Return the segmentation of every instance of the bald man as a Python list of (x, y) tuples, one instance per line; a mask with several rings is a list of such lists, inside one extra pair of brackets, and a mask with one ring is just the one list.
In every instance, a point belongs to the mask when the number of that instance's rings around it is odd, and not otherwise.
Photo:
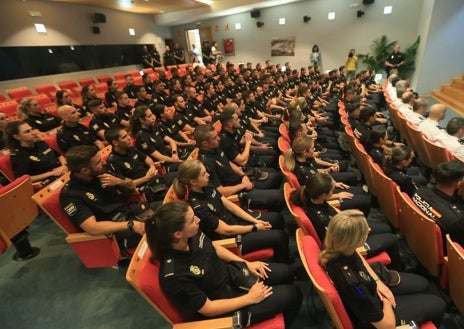
[(429, 115), (427, 119), (423, 121), (418, 125), (418, 129), (430, 140), (434, 142), (436, 139), (438, 134), (444, 131), (439, 125), (439, 122), (445, 118), (446, 114), (446, 105), (438, 103), (431, 106), (429, 110)]
[(73, 146), (80, 145), (95, 145), (100, 149), (104, 148), (104, 144), (98, 140), (94, 133), (85, 126), (79, 123), (80, 113), (72, 106), (68, 105), (64, 105), (57, 108), (57, 115), (62, 119), (63, 123), (62, 129), (57, 132), (57, 142), (62, 151), (65, 152)]

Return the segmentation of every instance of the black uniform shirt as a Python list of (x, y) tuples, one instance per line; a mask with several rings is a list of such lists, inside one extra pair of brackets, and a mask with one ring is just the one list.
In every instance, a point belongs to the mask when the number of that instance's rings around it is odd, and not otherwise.
[(200, 225), (200, 229), (212, 240), (216, 240), (228, 237), (215, 232), (221, 220), (230, 225), (237, 225), (240, 220), (228, 211), (224, 206), (221, 199), (222, 195), (216, 189), (209, 187), (203, 188), (203, 193), (199, 193), (194, 191), (190, 191), (188, 202), (192, 207), (197, 217), (201, 218)]
[(293, 172), (296, 175), (300, 185), (305, 185), (307, 180), (309, 176), (315, 173), (318, 171), (317, 164), (314, 159), (315, 158), (310, 158), (305, 161), (306, 162), (301, 162), (295, 159), (295, 167)]
[(227, 158), (231, 161), (233, 161), (241, 152), (241, 146), (240, 141), (241, 137), (236, 133), (231, 133), (224, 129), (223, 128), (220, 132), (220, 148), (225, 151), (224, 152)]
[(169, 156), (170, 155), (165, 145), (164, 138), (165, 136), (163, 132), (158, 129), (147, 129), (143, 128), (137, 132), (135, 137), (136, 141), (136, 147), (146, 155), (151, 155), (155, 151), (157, 151), (164, 155)]
[(44, 141), (37, 141), (32, 148), (19, 146), (11, 154), (11, 162), (15, 179), (23, 175), (27, 174), (32, 176), (42, 174), (60, 166), (61, 165), (58, 159), (59, 155), (56, 151), (51, 148)]
[(42, 132), (45, 132), (53, 129), (57, 127), (61, 124), (61, 119), (58, 118), (49, 113), (40, 113), (42, 114), (31, 116), (30, 115), (27, 119), (23, 120), (28, 123), (33, 129), (37, 129)]
[(103, 188), (98, 178), (93, 179), (91, 182), (83, 182), (77, 179), (71, 173), (71, 179), (63, 188), (60, 194), (60, 204), (77, 228), (87, 219), (94, 215), (97, 221), (101, 221), (110, 220), (122, 209), (124, 205), (120, 196), (115, 188), (111, 187)]
[(366, 150), (367, 151), (369, 151), (371, 147), (371, 143), (370, 136), (372, 130), (371, 126), (368, 125), (362, 122), (360, 122), (356, 127), (354, 131), (354, 136), (359, 140)]
[(413, 196), (412, 199), (416, 206), (430, 218), (436, 221), (436, 222), (440, 227), (444, 238), (446, 234), (450, 234), (452, 240), (464, 246), (464, 207), (463, 200), (457, 195), (450, 197), (436, 188), (420, 187)]
[(110, 127), (119, 125), (120, 121), (116, 116), (110, 113), (104, 113), (106, 114), (99, 115), (95, 115), (92, 119), (89, 125), (89, 128), (98, 136), (99, 131), (108, 129)]
[(394, 166), (391, 167), (392, 171), (389, 175), (389, 176), (395, 183), (399, 185), (401, 191), (406, 193), (411, 197), (413, 196), (417, 189), (417, 187), (412, 178), (409, 176), (402, 170)]
[(202, 104), (196, 99), (189, 99), (187, 102), (187, 111), (193, 112), (196, 117), (198, 117), (202, 118), (207, 116), (204, 110), (203, 104)]
[(209, 185), (215, 188), (219, 186), (231, 186), (236, 185), (241, 183), (242, 179), (232, 168), (229, 160), (221, 149), (217, 147), (217, 149), (213, 151), (199, 150), (199, 160), (202, 161), (210, 175), (209, 181)]
[(57, 133), (57, 141), (59, 146), (64, 153), (73, 146), (80, 145), (95, 145), (97, 138), (93, 132), (88, 128), (85, 125), (79, 124), (75, 127), (71, 127), (64, 125)]
[(227, 266), (218, 256), (211, 242), (203, 233), (199, 232), (198, 234), (189, 239), (189, 251), (183, 251), (170, 249), (162, 260), (159, 275), (160, 284), (161, 288), (171, 302), (177, 307), (188, 320), (194, 320), (204, 318), (198, 312), (206, 302), (207, 298), (211, 300), (224, 299), (236, 297), (242, 294), (230, 288), (231, 284)]
[(129, 147), (126, 154), (123, 154), (113, 150), (106, 161), (106, 168), (113, 172), (119, 176), (127, 177), (133, 179), (137, 179), (145, 176), (147, 169), (145, 162), (146, 158), (146, 155), (133, 147)]
[(118, 106), (115, 111), (114, 115), (116, 116), (119, 121), (124, 120), (128, 121), (130, 120), (132, 107), (123, 107), (119, 105)]
[(371, 150), (369, 151), (369, 155), (371, 156), (375, 163), (379, 165), (382, 169), (383, 168), (385, 156), (385, 154), (382, 148), (377, 146), (372, 146)]
[(356, 328), (374, 328), (370, 323), (380, 321), (383, 317), (383, 305), (377, 295), (377, 284), (368, 273), (362, 262), (358, 253), (348, 256), (340, 256), (326, 264), (326, 268), (327, 272), (335, 286), (348, 313), (350, 318), (354, 323)]
[(320, 241), (324, 241), (326, 232), (326, 228), (328, 225), (331, 218), (337, 214), (337, 211), (331, 206), (326, 202), (321, 203), (323, 204), (317, 204), (309, 201), (307, 207), (304, 208), (306, 214), (313, 225), (319, 237)]

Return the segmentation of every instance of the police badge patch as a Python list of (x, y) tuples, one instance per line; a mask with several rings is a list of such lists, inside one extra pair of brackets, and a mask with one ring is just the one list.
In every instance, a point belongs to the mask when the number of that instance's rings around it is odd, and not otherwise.
[(77, 207), (72, 203), (68, 204), (68, 205), (64, 207), (64, 211), (70, 216), (74, 216), (77, 212)]

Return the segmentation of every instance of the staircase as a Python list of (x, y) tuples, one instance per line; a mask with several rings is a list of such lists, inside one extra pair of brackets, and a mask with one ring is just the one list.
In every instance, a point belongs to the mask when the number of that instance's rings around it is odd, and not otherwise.
[(432, 91), (432, 98), (444, 104), (459, 114), (464, 116), (464, 73), (460, 78), (456, 78), (452, 79), (451, 84), (446, 85), (442, 85), (439, 91)]

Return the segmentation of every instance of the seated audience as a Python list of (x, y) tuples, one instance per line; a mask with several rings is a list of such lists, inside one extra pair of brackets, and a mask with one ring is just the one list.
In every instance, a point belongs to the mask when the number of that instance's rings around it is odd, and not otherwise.
[(462, 143), (462, 137), (464, 137), (464, 118), (460, 117), (456, 117), (449, 120), (446, 128), (446, 132), (444, 131), (440, 133), (436, 136), (436, 141), (442, 145), (446, 148), (452, 153), (461, 159), (464, 159), (464, 146)]
[(39, 104), (35, 99), (29, 98), (24, 98), (18, 108), (19, 112), (27, 123), (34, 129), (40, 132), (46, 132), (56, 128), (61, 124), (61, 120), (49, 113), (43, 113)]

